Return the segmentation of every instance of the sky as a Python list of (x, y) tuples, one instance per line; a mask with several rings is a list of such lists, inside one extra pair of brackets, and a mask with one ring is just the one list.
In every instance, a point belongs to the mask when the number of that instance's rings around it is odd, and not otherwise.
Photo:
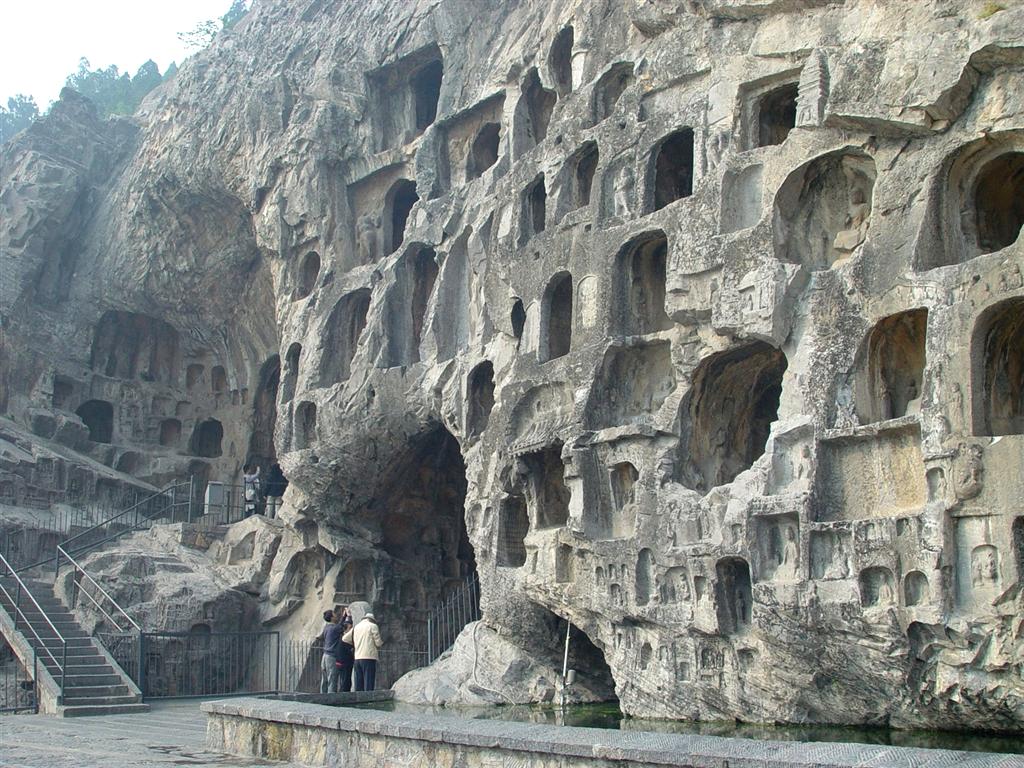
[(188, 53), (176, 34), (190, 30), (200, 22), (221, 17), (231, 5), (231, 0), (81, 0), (0, 0), (0, 103), (6, 106), (7, 98), (18, 93), (33, 95), (41, 111), (57, 98), (66, 78), (77, 70), (80, 57), (88, 58), (91, 69), (105, 68), (112, 64), (132, 76), (147, 59), (153, 59), (163, 73), (172, 61), (180, 63)]

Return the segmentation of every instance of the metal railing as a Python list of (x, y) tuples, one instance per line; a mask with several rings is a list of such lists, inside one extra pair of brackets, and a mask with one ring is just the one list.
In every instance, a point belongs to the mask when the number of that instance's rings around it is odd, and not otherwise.
[(438, 657), (454, 644), (455, 640), (466, 625), (481, 618), (480, 603), (480, 586), (478, 576), (474, 572), (462, 585), (445, 599), (428, 615), (427, 626), (427, 664), (433, 663)]
[[(321, 674), (322, 642), (316, 640), (310, 641), (299, 640), (282, 642), (281, 652), (282, 656), (280, 679), (281, 691), (291, 692), (316, 693), (320, 691)], [(427, 651), (421, 651), (389, 648), (385, 647), (380, 650), (376, 673), (376, 689), (388, 689), (402, 676), (413, 669), (428, 666)]]
[(36, 690), (36, 681), (38, 677), (38, 654), (34, 651), (30, 673), (10, 647), (5, 645), (0, 640), (0, 690), (0, 714), (14, 714), (24, 712), (38, 713), (38, 698)]
[(73, 611), (78, 607), (80, 596), (86, 597), (93, 608), (101, 614), (117, 632), (125, 632), (133, 629), (137, 632), (142, 632), (141, 627), (111, 595), (70, 555), (65, 551), (62, 545), (58, 545), (55, 566), (55, 580), (59, 575), (65, 560), (73, 569), (70, 602), (69, 608)]
[[(16, 630), (21, 630), (33, 647), (36, 654), (42, 653), (44, 665), (48, 657), (55, 668), (54, 677), (59, 673), (59, 686), (62, 698), (65, 687), (67, 666), (67, 640), (55, 626), (31, 592), (6, 559), (0, 556), (0, 604), (9, 611)], [(25, 614), (25, 610), (33, 606), (44, 624), (41, 628), (45, 631), (48, 627), (53, 636), (50, 643), (44, 641), (36, 628)], [(10, 590), (11, 584), (3, 581), (10, 578), (16, 587), (14, 596)], [(60, 654), (60, 661), (55, 654), (55, 650)]]

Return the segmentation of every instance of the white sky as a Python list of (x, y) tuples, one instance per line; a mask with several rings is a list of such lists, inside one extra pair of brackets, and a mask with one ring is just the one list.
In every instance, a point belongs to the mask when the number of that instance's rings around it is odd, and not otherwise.
[(230, 8), (231, 0), (36, 0), (0, 0), (0, 103), (6, 106), (7, 98), (18, 93), (33, 95), (41, 112), (57, 97), (68, 75), (76, 71), (80, 57), (89, 59), (91, 70), (116, 64), (120, 71), (133, 75), (146, 60), (152, 58), (163, 73), (173, 60), (180, 64), (187, 54), (176, 33), (191, 30), (197, 23), (209, 19), (218, 19)]

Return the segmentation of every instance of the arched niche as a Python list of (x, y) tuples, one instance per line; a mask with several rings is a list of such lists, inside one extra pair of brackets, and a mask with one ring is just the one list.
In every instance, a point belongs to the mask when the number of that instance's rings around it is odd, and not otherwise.
[(190, 453), (195, 456), (205, 458), (216, 458), (222, 456), (222, 443), (224, 432), (221, 422), (215, 419), (206, 419), (195, 426), (189, 444)]
[(320, 386), (328, 386), (349, 379), (351, 362), (355, 355), (360, 337), (366, 324), (371, 295), (370, 290), (364, 288), (345, 295), (337, 303), (329, 316), (321, 338), (322, 348), (319, 381)]
[(194, 390), (201, 382), (205, 369), (203, 365), (198, 363), (188, 364), (186, 371), (186, 389), (190, 392)]
[(181, 421), (173, 418), (161, 420), (159, 431), (159, 445), (166, 447), (177, 447), (180, 441), (182, 426)]
[(635, 466), (629, 462), (620, 462), (608, 468), (608, 476), (611, 494), (612, 508), (610, 523), (604, 530), (597, 532), (600, 537), (619, 538), (628, 538), (634, 536), (636, 523), (636, 485), (639, 479), (639, 474)]
[(901, 417), (919, 412), (926, 358), (927, 309), (919, 308), (892, 315), (878, 321), (869, 334), (859, 356), (855, 401), (858, 418), (862, 424), (866, 424)]
[(299, 268), (297, 284), (295, 294), (295, 300), (303, 299), (309, 296), (316, 286), (321, 267), (321, 260), (319, 254), (315, 251), (311, 251), (303, 257)]
[(530, 529), (529, 517), (525, 498), (519, 494), (510, 494), (500, 502), (497, 538), (496, 562), (499, 567), (518, 568), (525, 565), (527, 556), (525, 545), (525, 538)]
[(527, 501), (533, 523), (538, 530), (561, 527), (568, 522), (570, 492), (564, 481), (565, 466), (561, 457), (562, 443), (557, 441), (543, 449), (523, 455), (520, 459), (525, 475), (525, 486), (523, 494)]
[(500, 124), (493, 122), (488, 122), (481, 126), (474, 137), (467, 160), (467, 180), (471, 180), (479, 177), (496, 163), (499, 155), (500, 137)]
[(572, 176), (570, 185), (571, 193), (571, 209), (589, 206), (591, 201), (595, 174), (600, 161), (599, 149), (596, 142), (592, 141), (583, 145), (573, 156), (571, 160)]
[(573, 84), (572, 60), (574, 41), (574, 30), (572, 26), (566, 26), (559, 31), (552, 44), (549, 54), (549, 65), (552, 77), (559, 95), (563, 96), (572, 91)]
[(545, 362), (566, 355), (571, 349), (573, 310), (573, 283), (571, 274), (567, 272), (560, 272), (553, 277), (546, 288), (542, 301), (540, 336), (539, 362)]
[(971, 342), (971, 394), (974, 434), (994, 436), (1016, 434), (1024, 434), (1024, 297), (1014, 297), (990, 306), (977, 319)]
[(679, 129), (661, 139), (652, 150), (648, 171), (647, 211), (656, 211), (680, 199), (691, 196), (693, 192), (694, 170), (694, 131), (689, 127)]
[(293, 342), (288, 348), (285, 356), (283, 378), (281, 385), (281, 402), (286, 403), (290, 402), (294, 396), (299, 373), (302, 350), (302, 345), (298, 342)]
[(749, 564), (741, 557), (725, 557), (716, 563), (715, 601), (719, 630), (722, 634), (729, 635), (741, 634), (750, 627), (752, 620), (752, 590)]
[(862, 607), (885, 607), (893, 605), (895, 601), (895, 583), (892, 573), (888, 568), (879, 566), (871, 566), (862, 570), (858, 577)]
[[(438, 277), (438, 262), (435, 250), (423, 244), (409, 247), (396, 269), (397, 279), (395, 287), (387, 296), (386, 309), (385, 352), (381, 367), (393, 367), (413, 364), (420, 360), (420, 347), (427, 319), (428, 310)], [(438, 309), (448, 310), (437, 302)]]
[(216, 394), (227, 392), (228, 388), (228, 380), (226, 371), (223, 366), (217, 365), (211, 369), (211, 391)]
[(964, 263), (979, 255), (1004, 249), (1017, 241), (1024, 221), (1024, 130), (986, 132), (985, 137), (964, 145), (947, 157), (935, 179), (926, 228), (916, 254), (915, 268), (923, 270)]
[(533, 67), (527, 72), (521, 84), (521, 95), (515, 111), (513, 139), (514, 155), (517, 157), (527, 152), (545, 139), (552, 112), (558, 97), (553, 89), (543, 88), (537, 68)]
[(436, 120), (444, 69), (443, 62), (440, 58), (429, 62), (417, 70), (410, 79), (410, 84), (413, 100), (416, 132), (421, 132), (431, 125)]
[(635, 236), (621, 248), (617, 256), (615, 274), (618, 283), (616, 300), (620, 334), (625, 335), (643, 335), (670, 329), (673, 325), (665, 310), (668, 243), (664, 231), (656, 230)]
[(404, 242), (406, 228), (411, 210), (419, 200), (415, 182), (407, 179), (399, 179), (392, 184), (385, 196), (384, 209), (385, 241), (388, 247), (387, 254), (395, 252)]
[(467, 423), (466, 430), (469, 437), (478, 437), (486, 429), (494, 402), (494, 393), (495, 389), (493, 364), (489, 361), (484, 361), (475, 367), (470, 373), (467, 386), (468, 403), (467, 408)]
[(139, 313), (115, 310), (104, 312), (95, 328), (90, 357), (90, 367), (95, 371), (109, 378), (130, 379), (136, 378), (150, 382), (157, 382), (179, 386), (180, 338), (177, 330), (165, 321)]
[(314, 402), (305, 401), (298, 404), (295, 411), (294, 420), (294, 449), (299, 450), (307, 449), (313, 446), (317, 438), (317, 406)]
[(655, 562), (653, 553), (650, 549), (644, 548), (639, 550), (635, 575), (635, 594), (637, 606), (645, 606), (650, 602), (654, 580), (654, 574)]
[(526, 312), (522, 300), (518, 297), (513, 300), (512, 308), (510, 312), (510, 321), (514, 338), (520, 342), (525, 328), (526, 318)]
[(762, 94), (756, 101), (756, 146), (761, 147), (782, 144), (796, 124), (798, 84), (794, 82), (785, 84)]
[(525, 245), (531, 237), (544, 231), (546, 226), (546, 217), (547, 196), (544, 173), (540, 173), (526, 188), (521, 195), (520, 237), (519, 242), (520, 246)]
[(924, 573), (916, 570), (907, 573), (904, 579), (904, 604), (908, 607), (915, 607), (927, 604), (930, 599), (930, 590), (928, 580)]
[(281, 369), (280, 356), (276, 354), (268, 358), (262, 366), (259, 373), (256, 392), (253, 401), (253, 418), (247, 457), (249, 462), (258, 465), (265, 474), (276, 459), (276, 452), (274, 440), (274, 433), (277, 417), (277, 403)]
[(76, 410), (76, 414), (81, 418), (89, 432), (89, 438), (92, 442), (108, 444), (112, 442), (114, 426), (114, 417), (112, 404), (106, 401), (94, 399), (85, 402)]
[(634, 80), (633, 70), (634, 66), (632, 62), (619, 62), (614, 64), (600, 76), (594, 88), (592, 107), (594, 124), (600, 123), (611, 115), (625, 90), (633, 84)]
[(834, 152), (818, 157), (792, 172), (779, 189), (774, 205), (774, 237), (776, 257), (783, 262), (798, 264), (812, 271), (827, 270), (838, 260), (849, 255), (861, 245), (866, 238), (870, 224), (874, 185), (877, 175), (874, 159), (860, 150), (851, 149)]
[(754, 343), (715, 354), (701, 361), (694, 373), (691, 391), (684, 401), (684, 440), (680, 442), (687, 447), (679, 456), (683, 483), (702, 492), (730, 482), (763, 454), (772, 424), (777, 419), (783, 376), (788, 363), (783, 352), (763, 342)]

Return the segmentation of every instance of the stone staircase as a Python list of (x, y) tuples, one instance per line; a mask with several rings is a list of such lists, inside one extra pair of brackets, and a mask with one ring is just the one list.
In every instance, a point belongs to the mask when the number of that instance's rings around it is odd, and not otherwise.
[[(44, 666), (59, 686), (63, 676), (64, 688), (59, 714), (65, 717), (146, 712), (149, 708), (130, 684), (126, 674), (103, 652), (96, 642), (80, 625), (73, 614), (56, 596), (52, 584), (36, 581), (22, 580), (35, 601), (22, 599), (19, 610), (15, 610), (11, 596), (18, 593), (19, 585), (13, 576), (0, 577), (0, 606), (10, 619), (2, 624), (6, 633), (12, 625), (19, 638), (7, 637), (8, 643), (36, 649), (39, 664)], [(61, 668), (64, 660), (64, 644), (58, 634), (66, 640), (66, 670), (62, 676)]]

